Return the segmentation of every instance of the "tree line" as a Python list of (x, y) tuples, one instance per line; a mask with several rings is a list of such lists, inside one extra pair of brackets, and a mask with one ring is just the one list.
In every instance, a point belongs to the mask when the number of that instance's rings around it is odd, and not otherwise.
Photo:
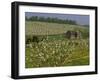
[(25, 20), (28, 21), (38, 21), (45, 22), (54, 23), (58, 23), (61, 24), (59, 23), (64, 24), (68, 24), (77, 25), (77, 22), (73, 20), (65, 19), (54, 18), (46, 17), (48, 18), (44, 17), (33, 16), (31, 17), (27, 18), (29, 17), (25, 17)]

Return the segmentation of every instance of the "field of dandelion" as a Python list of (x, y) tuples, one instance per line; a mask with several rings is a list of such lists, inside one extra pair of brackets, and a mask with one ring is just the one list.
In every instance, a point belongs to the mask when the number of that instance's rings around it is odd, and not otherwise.
[[(33, 21), (27, 21), (25, 24), (25, 35), (29, 35), (42, 36), (46, 36), (46, 39), (37, 43), (36, 42), (32, 42), (29, 44), (27, 45), (26, 43), (25, 54), (25, 67), (28, 68), (45, 67), (51, 67), (68, 66), (74, 66), (89, 65), (89, 41), (88, 37), (89, 33), (88, 34), (89, 30), (87, 27), (84, 27), (77, 25), (61, 24), (55, 23), (41, 22), (37, 21), (31, 22)], [(79, 39), (66, 39), (62, 34), (69, 30), (80, 30), (82, 32), (83, 38)]]

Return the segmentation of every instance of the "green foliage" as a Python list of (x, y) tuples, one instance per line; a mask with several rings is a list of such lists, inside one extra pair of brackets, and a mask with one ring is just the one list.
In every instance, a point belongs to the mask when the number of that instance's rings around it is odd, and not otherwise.
[[(62, 24), (53, 23), (43, 22), (34, 21), (34, 22), (27, 21), (25, 24), (26, 28), (25, 26), (26, 41), (28, 39), (30, 39), (30, 42), (28, 43), (26, 43), (25, 54), (25, 67), (28, 68), (45, 67), (49, 67), (64, 66), (68, 66), (89, 65), (89, 28), (76, 25)], [(69, 30), (80, 31), (82, 34), (82, 38), (80, 39), (73, 39), (75, 40), (67, 39), (65, 38), (64, 33)], [(34, 36), (36, 36), (37, 37), (39, 41), (38, 43), (33, 41), (32, 41)]]
[(31, 35), (25, 35), (25, 43), (28, 44), (33, 43), (31, 42), (36, 42), (37, 43), (46, 39), (47, 36), (43, 35), (45, 36), (41, 36)]
[(88, 40), (59, 40), (53, 39), (53, 41), (49, 41), (49, 42), (46, 40), (38, 43), (32, 44), (31, 42), (32, 46), (33, 47), (26, 47), (26, 68), (42, 67), (48, 67), (63, 66), (69, 66), (84, 65), (88, 65), (89, 63), (89, 50), (87, 42), (88, 44)]
[(29, 18), (26, 17), (26, 21), (38, 21), (45, 22), (54, 23), (65, 24), (69, 24), (73, 25), (71, 24), (76, 25), (77, 23), (77, 22), (73, 20), (64, 19), (66, 20), (63, 19), (55, 18), (46, 17), (48, 18), (43, 17), (33, 16)]

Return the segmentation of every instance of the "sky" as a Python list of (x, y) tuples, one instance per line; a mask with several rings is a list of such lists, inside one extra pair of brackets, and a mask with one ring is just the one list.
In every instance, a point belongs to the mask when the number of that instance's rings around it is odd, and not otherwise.
[(53, 18), (57, 18), (65, 20), (66, 19), (70, 20), (74, 20), (78, 23), (76, 24), (83, 25), (89, 25), (89, 15), (82, 15), (76, 14), (78, 15), (72, 14), (62, 14), (56, 13), (58, 14), (54, 13), (43, 13), (29, 12), (25, 12), (25, 16), (29, 18), (30, 17), (34, 16), (43, 17), (47, 17), (45, 18), (49, 17)]

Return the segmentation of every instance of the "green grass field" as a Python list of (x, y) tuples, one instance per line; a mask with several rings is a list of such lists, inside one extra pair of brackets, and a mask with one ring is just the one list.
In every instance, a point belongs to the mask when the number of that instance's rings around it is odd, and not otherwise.
[[(50, 67), (67, 66), (76, 66), (85, 65), (89, 65), (89, 34), (89, 29), (90, 28), (77, 25), (61, 24), (55, 23), (51, 23), (35, 21), (34, 22), (26, 21), (25, 26), (25, 35), (38, 36), (36, 37), (46, 36), (46, 39), (38, 43), (34, 42), (27, 44), (26, 45), (25, 52), (26, 50), (25, 57), (25, 67), (28, 68), (45, 67)], [(62, 34), (69, 30), (77, 30), (81, 31), (82, 35), (82, 38), (80, 39), (66, 39)]]

